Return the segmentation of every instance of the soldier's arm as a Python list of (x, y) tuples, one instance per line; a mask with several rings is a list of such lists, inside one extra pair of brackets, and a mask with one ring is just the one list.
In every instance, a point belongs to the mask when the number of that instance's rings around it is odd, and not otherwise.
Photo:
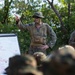
[(30, 29), (29, 28), (29, 24), (25, 24), (25, 25), (20, 21), (22, 20), (18, 20), (17, 22), (16, 20), (16, 25), (22, 30)]
[(75, 49), (75, 31), (71, 33), (69, 41), (69, 45), (73, 46)]
[(51, 48), (55, 45), (57, 38), (56, 34), (51, 27), (47, 24), (47, 29), (50, 39), (49, 43), (48, 41), (48, 46)]
[(29, 29), (29, 25), (27, 23), (26, 25), (22, 24), (22, 23), (19, 16), (15, 15), (16, 24), (21, 30), (25, 29)]

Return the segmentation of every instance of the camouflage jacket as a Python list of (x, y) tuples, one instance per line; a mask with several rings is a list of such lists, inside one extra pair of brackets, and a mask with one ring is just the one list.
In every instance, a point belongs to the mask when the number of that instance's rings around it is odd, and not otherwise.
[(69, 45), (73, 46), (75, 49), (75, 31), (73, 31), (70, 36), (69, 43)]
[[(20, 29), (25, 29), (26, 31), (26, 29), (30, 32), (31, 38), (31, 43), (38, 44), (44, 44), (42, 45), (46, 44), (51, 48), (55, 45), (57, 38), (55, 33), (51, 27), (46, 23), (43, 23), (41, 24), (39, 29), (37, 28), (36, 27), (35, 23), (34, 22), (30, 24), (25, 24), (24, 26), (20, 20), (17, 24)], [(49, 36), (50, 40), (51, 41), (47, 40), (47, 36)], [(49, 41), (49, 42), (48, 43), (48, 41)]]

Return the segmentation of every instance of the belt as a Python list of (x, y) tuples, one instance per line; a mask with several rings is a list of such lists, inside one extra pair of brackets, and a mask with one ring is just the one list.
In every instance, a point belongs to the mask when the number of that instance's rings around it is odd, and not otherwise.
[(30, 46), (33, 47), (40, 47), (46, 44), (41, 44), (31, 43)]

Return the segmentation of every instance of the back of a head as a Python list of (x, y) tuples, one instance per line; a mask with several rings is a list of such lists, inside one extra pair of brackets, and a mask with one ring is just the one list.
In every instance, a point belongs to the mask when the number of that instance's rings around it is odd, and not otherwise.
[(59, 49), (58, 49), (60, 54), (63, 55), (70, 54), (74, 59), (75, 57), (75, 50), (72, 46), (68, 45), (64, 45), (66, 46), (59, 47)]
[(47, 57), (43, 52), (35, 52), (33, 55), (35, 58), (39, 66), (40, 63), (41, 65), (41, 62), (45, 61)]
[(64, 45), (66, 46), (59, 47), (57, 51), (55, 51), (55, 52), (50, 59), (50, 62), (52, 65), (56, 70), (56, 72), (57, 70), (59, 74), (60, 73), (62, 75), (66, 75), (64, 74), (69, 75), (73, 74), (71, 73), (75, 74), (73, 70), (74, 68), (75, 70), (75, 51), (73, 47), (69, 45)]
[(27, 55), (23, 55), (25, 59), (25, 62), (26, 64), (31, 66), (35, 68), (37, 67), (37, 63), (35, 59), (32, 55), (26, 54)]
[(64, 66), (68, 65), (68, 70), (66, 71), (68, 75), (75, 75), (75, 70), (74, 72), (75, 66), (75, 50), (72, 46), (68, 45), (66, 45), (64, 46), (59, 48), (59, 53), (62, 55), (63, 59), (62, 61), (65, 61), (63, 62), (67, 64)]
[(59, 75), (59, 74), (56, 70), (52, 65), (50, 62), (51, 61), (44, 61), (42, 64), (42, 70), (40, 71), (42, 71), (44, 75)]
[[(14, 56), (9, 58), (9, 64), (7, 68), (4, 70), (6, 71), (5, 74), (9, 75), (13, 75), (17, 74), (18, 70), (22, 68), (22, 67), (31, 66), (30, 62), (33, 61), (29, 59), (32, 59), (28, 57), (30, 56), (25, 56), (27, 57), (20, 55), (16, 55)], [(35, 64), (36, 66), (36, 63)]]
[(44, 74), (40, 71), (39, 71), (31, 66), (27, 66), (27, 67), (20, 68), (18, 72), (18, 75), (42, 75)]

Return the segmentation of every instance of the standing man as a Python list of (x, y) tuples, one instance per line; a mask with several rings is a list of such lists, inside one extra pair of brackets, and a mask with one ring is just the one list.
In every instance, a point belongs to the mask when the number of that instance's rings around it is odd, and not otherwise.
[(70, 36), (69, 43), (69, 45), (73, 46), (75, 49), (75, 31), (73, 31)]
[[(29, 47), (28, 53), (32, 55), (33, 54), (36, 52), (42, 52), (46, 54), (46, 50), (50, 47), (51, 48), (55, 45), (56, 41), (57, 38), (55, 33), (51, 27), (46, 23), (44, 23), (42, 22), (42, 18), (44, 18), (44, 15), (43, 17), (42, 12), (35, 12), (33, 16), (32, 17), (34, 18), (34, 22), (30, 24), (23, 25), (20, 19), (20, 17), (19, 19), (17, 15), (16, 17), (16, 21), (17, 25), (20, 29), (26, 29), (30, 32), (31, 38), (30, 49)], [(47, 40), (47, 38), (48, 34), (51, 40)]]

